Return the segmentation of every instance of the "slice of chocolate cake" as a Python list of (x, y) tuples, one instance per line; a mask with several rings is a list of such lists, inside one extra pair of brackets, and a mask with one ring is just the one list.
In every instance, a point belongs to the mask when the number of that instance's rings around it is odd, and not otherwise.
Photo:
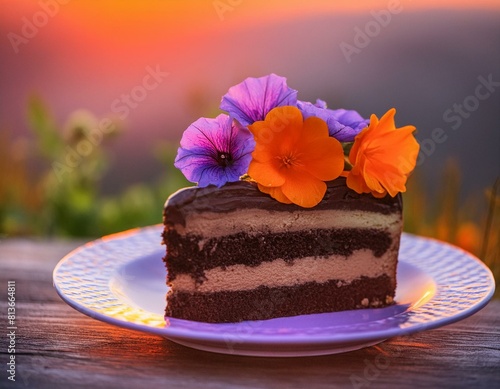
[(363, 308), (380, 307), (392, 304), (395, 293), (397, 259), (402, 228), (402, 210), (401, 195), (376, 198), (369, 194), (359, 194), (347, 187), (345, 178), (340, 177), (327, 183), (327, 191), (322, 201), (314, 208), (305, 208), (292, 204), (284, 204), (261, 192), (254, 183), (246, 181), (229, 183), (220, 188), (214, 186), (185, 188), (170, 196), (165, 205), (163, 240), (167, 247), (165, 261), (168, 273), (167, 282), (170, 289), (167, 295), (166, 316), (202, 322), (234, 322)]

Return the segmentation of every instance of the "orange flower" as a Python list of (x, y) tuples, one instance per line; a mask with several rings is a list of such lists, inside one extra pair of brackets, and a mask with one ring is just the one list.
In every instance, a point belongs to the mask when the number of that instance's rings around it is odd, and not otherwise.
[(408, 176), (415, 166), (419, 149), (419, 145), (413, 136), (414, 126), (395, 127), (394, 118), (396, 111), (393, 107), (379, 121), (376, 115), (371, 115), (369, 126), (361, 131), (355, 138), (349, 157), (350, 162), (353, 166), (347, 175), (347, 186), (359, 193), (371, 193), (376, 197), (383, 197), (388, 193), (394, 197), (397, 193), (406, 191), (405, 185)]
[(256, 145), (248, 171), (249, 176), (258, 183), (258, 187), (262, 192), (267, 193), (277, 200), (284, 203), (294, 203), (303, 207), (313, 207), (321, 201), (326, 191), (326, 186), (325, 182), (337, 178), (343, 170), (344, 162), (343, 150), (339, 141), (329, 136), (327, 124), (321, 119), (312, 116), (304, 121), (300, 109), (290, 106), (273, 108), (266, 116), (264, 121), (257, 121), (248, 127), (255, 137)]

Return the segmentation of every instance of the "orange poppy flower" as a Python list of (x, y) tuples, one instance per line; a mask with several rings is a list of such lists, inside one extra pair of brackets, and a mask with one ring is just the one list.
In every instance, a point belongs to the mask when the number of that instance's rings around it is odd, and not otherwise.
[(337, 178), (343, 170), (344, 162), (343, 150), (339, 141), (329, 136), (327, 124), (321, 119), (313, 117), (304, 120), (299, 108), (289, 106), (273, 108), (266, 116), (264, 121), (257, 121), (248, 127), (254, 136), (256, 144), (248, 170), (249, 176), (258, 183), (259, 190), (284, 203), (294, 203), (303, 207), (313, 207), (321, 201), (326, 191), (326, 186), (325, 182)]
[(406, 191), (406, 181), (408, 176), (414, 168), (419, 150), (419, 145), (412, 134), (415, 129), (414, 125), (395, 128), (394, 118), (396, 111), (393, 107), (379, 121), (376, 115), (371, 115), (369, 126), (361, 131), (355, 138), (349, 157), (350, 162), (353, 166), (347, 175), (347, 186), (359, 193), (371, 193), (376, 197), (383, 197), (388, 193), (394, 197), (397, 193)]

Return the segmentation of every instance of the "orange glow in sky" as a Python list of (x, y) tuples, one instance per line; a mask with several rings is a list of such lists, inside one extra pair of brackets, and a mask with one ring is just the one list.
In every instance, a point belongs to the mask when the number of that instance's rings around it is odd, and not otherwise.
[[(366, 13), (369, 19), (371, 12), (392, 8), (404, 11), (434, 8), (489, 8), (500, 9), (500, 3), (496, 0), (478, 0), (472, 3), (466, 0), (422, 1), (399, 0), (379, 1), (360, 0), (353, 2), (322, 0), (280, 0), (276, 1), (254, 0), (191, 0), (187, 1), (169, 0), (131, 1), (114, 0), (84, 1), (54, 0), (19, 0), (13, 1), (0, 0), (3, 4), (0, 21), (8, 31), (19, 34), (26, 20), (32, 21), (36, 14), (43, 10), (50, 15), (46, 24), (40, 28), (45, 39), (39, 46), (49, 45), (53, 51), (63, 48), (69, 62), (84, 51), (87, 55), (84, 60), (92, 67), (101, 67), (107, 62), (112, 62), (119, 58), (129, 62), (131, 66), (140, 58), (147, 61), (154, 61), (154, 52), (161, 50), (172, 53), (171, 65), (175, 67), (175, 56), (195, 60), (195, 55), (209, 54), (209, 48), (217, 44), (218, 34), (222, 30), (228, 32), (234, 29), (259, 29), (260, 25), (316, 15), (346, 13)], [(44, 39), (35, 37), (39, 42)]]
[(43, 10), (49, 14), (49, 23), (42, 29), (58, 31), (51, 35), (52, 44), (56, 46), (67, 41), (69, 37), (74, 45), (88, 45), (89, 55), (98, 51), (119, 52), (123, 50), (138, 56), (156, 46), (156, 42), (168, 43), (165, 49), (177, 52), (192, 44), (202, 47), (213, 42), (214, 31), (220, 30), (222, 25), (228, 30), (232, 28), (240, 29), (245, 28), (258, 29), (259, 25), (313, 15), (347, 13), (368, 13), (391, 8), (412, 11), (433, 8), (455, 9), (472, 8), (483, 8), (500, 9), (500, 2), (496, 0), (479, 0), (472, 2), (465, 0), (445, 0), (437, 2), (433, 0), (412, 1), (408, 0), (359, 0), (352, 2), (325, 0), (279, 0), (275, 1), (255, 0), (191, 0), (187, 1), (171, 0), (129, 1), (116, 0), (82, 1), (58, 0), (15, 0), (17, 1), (0, 0), (2, 7), (0, 22), (10, 31), (19, 34), (26, 19), (32, 22), (33, 16)]
[(221, 23), (237, 28), (255, 27), (262, 23), (328, 13), (363, 12), (379, 11), (390, 8), (412, 11), (433, 8), (455, 9), (474, 8), (500, 9), (500, 2), (496, 0), (479, 0), (472, 2), (465, 0), (445, 0), (441, 1), (427, 0), (418, 1), (404, 0), (373, 1), (369, 0), (359, 0), (352, 2), (325, 0), (279, 0), (275, 1), (255, 0), (190, 0), (186, 1), (172, 0), (129, 1), (115, 0), (84, 1), (54, 0), (18, 0), (14, 1), (0, 0), (2, 4), (1, 23), (10, 27), (14, 32), (21, 27), (23, 17), (30, 19), (33, 14), (45, 8), (53, 10), (56, 21), (65, 27), (65, 33), (85, 35), (85, 39), (103, 44), (134, 47), (142, 44), (149, 39), (153, 40), (160, 35), (170, 35), (173, 40), (188, 42), (193, 39), (207, 39), (213, 29), (219, 28)]

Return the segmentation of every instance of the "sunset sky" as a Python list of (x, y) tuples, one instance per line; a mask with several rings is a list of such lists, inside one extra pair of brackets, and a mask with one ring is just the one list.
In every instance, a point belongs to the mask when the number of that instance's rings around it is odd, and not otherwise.
[[(202, 63), (223, 61), (223, 56), (231, 56), (231, 50), (240, 57), (242, 63), (249, 63), (250, 53), (256, 47), (249, 47), (242, 55), (238, 43), (230, 39), (242, 31), (254, 31), (257, 36), (262, 28), (283, 23), (326, 15), (358, 15), (360, 21), (367, 22), (373, 19), (372, 13), (392, 11), (392, 18), (396, 18), (399, 14), (437, 9), (453, 10), (476, 9), (500, 11), (500, 2), (495, 0), (479, 0), (472, 2), (466, 0), (420, 1), (403, 0), (379, 1), (360, 0), (352, 2), (324, 0), (279, 0), (275, 1), (255, 0), (161, 0), (139, 1), (105, 0), (94, 1), (46, 0), (0, 0), (2, 11), (0, 15), (0, 26), (2, 34), (2, 72), (10, 83), (14, 81), (8, 72), (38, 73), (27, 76), (37, 78), (30, 86), (36, 88), (38, 83), (56, 77), (63, 81), (66, 76), (75, 79), (75, 69), (81, 82), (88, 83), (91, 78), (98, 78), (104, 87), (118, 83), (123, 85), (124, 78), (140, 78), (144, 73), (145, 66), (161, 62), (164, 68), (180, 77)], [(41, 24), (34, 36), (22, 43), (14, 37), (23, 36), (27, 23), (35, 21)], [(352, 24), (351, 35), (358, 24)], [(291, 47), (282, 47), (286, 52)]]
[[(257, 29), (262, 25), (326, 14), (349, 14), (356, 13), (370, 17), (370, 13), (393, 9), (395, 13), (434, 9), (485, 9), (500, 10), (500, 2), (495, 0), (478, 0), (473, 2), (466, 0), (417, 1), (407, 0), (374, 1), (360, 0), (350, 2), (326, 0), (277, 0), (273, 1), (257, 0), (160, 0), (138, 1), (106, 0), (71, 1), (67, 0), (0, 0), (2, 7), (0, 18), (2, 30), (22, 35), (22, 28), (26, 19), (32, 21), (36, 14), (46, 9), (50, 9), (48, 21), (28, 44), (21, 44), (17, 47), (23, 51), (30, 46), (51, 46), (51, 50), (64, 49), (68, 63), (72, 61), (72, 54), (86, 53), (85, 64), (101, 67), (104, 59), (114, 58), (129, 61), (132, 68), (137, 58), (154, 59), (156, 50), (173, 51), (177, 57), (183, 54), (189, 55), (195, 50), (203, 50), (216, 44), (214, 40), (222, 29), (227, 32), (244, 29)], [(30, 48), (33, 55), (37, 53), (37, 48)], [(4, 34), (3, 45), (9, 39)], [(176, 60), (172, 59), (172, 66), (176, 65)]]
[[(389, 1), (275, 0), (188, 0), (184, 1), (62, 0), (0, 0), (0, 59), (0, 130), (8, 129), (13, 136), (29, 136), (25, 115), (28, 97), (37, 93), (50, 107), (61, 125), (73, 111), (84, 108), (101, 117), (110, 115), (116, 101), (142, 83), (151, 67), (169, 74), (126, 117), (127, 131), (117, 143), (116, 150), (119, 155), (126, 153), (131, 157), (122, 163), (130, 174), (137, 170), (136, 180), (145, 173), (130, 165), (147, 154), (151, 160), (151, 147), (159, 139), (178, 141), (183, 129), (198, 117), (217, 110), (220, 98), (230, 86), (247, 77), (275, 73), (288, 77), (290, 83), (304, 99), (325, 98), (330, 103), (358, 109), (362, 115), (381, 114), (392, 105), (400, 107), (402, 120), (415, 122), (422, 138), (435, 127), (442, 126), (442, 112), (473, 90), (478, 75), (492, 73), (497, 77), (500, 67), (498, 59), (499, 33), (493, 26), (500, 24), (500, 4), (498, 0)], [(357, 31), (376, 19), (375, 14), (389, 14), (391, 19), (369, 43), (360, 55), (347, 62), (340, 48), (343, 41), (352, 44)], [(480, 108), (487, 110), (494, 100), (488, 100)], [(151, 165), (145, 157), (144, 169)], [(436, 93), (428, 94), (433, 86)]]

